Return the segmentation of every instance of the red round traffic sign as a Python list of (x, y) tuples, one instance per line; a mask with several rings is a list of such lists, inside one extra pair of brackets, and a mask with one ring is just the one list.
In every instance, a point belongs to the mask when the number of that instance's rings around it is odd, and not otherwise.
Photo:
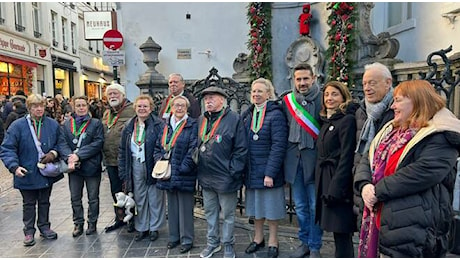
[(121, 33), (119, 31), (115, 30), (109, 30), (103, 34), (103, 42), (106, 47), (112, 50), (116, 50), (120, 48), (122, 46), (123, 42), (123, 37)]

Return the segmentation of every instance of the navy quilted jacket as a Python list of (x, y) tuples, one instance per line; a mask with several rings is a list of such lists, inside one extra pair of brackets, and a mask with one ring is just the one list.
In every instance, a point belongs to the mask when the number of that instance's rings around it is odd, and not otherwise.
[[(164, 190), (168, 190), (173, 191), (173, 190), (194, 192), (196, 184), (197, 174), (197, 168), (192, 159), (192, 153), (197, 146), (198, 133), (196, 120), (188, 116), (187, 121), (172, 150), (170, 158), (171, 168), (171, 178), (167, 180), (157, 180), (157, 188)], [(154, 156), (155, 162), (159, 160), (164, 155), (165, 151), (162, 146), (161, 141), (163, 130), (159, 136), (154, 152)], [(171, 126), (168, 122), (168, 133), (167, 142), (169, 142), (173, 131)]]
[(269, 176), (273, 178), (274, 184), (274, 188), (282, 186), (284, 183), (283, 163), (287, 147), (288, 137), (288, 130), (286, 118), (280, 106), (275, 101), (268, 101), (264, 120), (262, 128), (258, 132), (259, 138), (257, 141), (253, 140), (254, 133), (251, 129), (251, 125), (254, 107), (252, 104), (242, 115), (245, 128), (247, 130), (248, 148), (249, 154), (247, 168), (245, 175), (245, 186), (249, 189), (261, 189), (266, 188), (264, 185), (264, 177)]

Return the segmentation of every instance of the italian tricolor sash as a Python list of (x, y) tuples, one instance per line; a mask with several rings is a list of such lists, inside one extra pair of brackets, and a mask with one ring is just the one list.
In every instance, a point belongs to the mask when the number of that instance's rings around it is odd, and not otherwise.
[(320, 125), (311, 114), (307, 111), (297, 102), (295, 98), (294, 93), (289, 94), (284, 96), (284, 100), (290, 113), (299, 125), (315, 139), (317, 139), (320, 129)]

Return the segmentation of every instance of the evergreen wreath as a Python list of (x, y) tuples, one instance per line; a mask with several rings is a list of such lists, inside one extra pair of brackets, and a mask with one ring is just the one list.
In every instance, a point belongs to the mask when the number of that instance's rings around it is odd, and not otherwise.
[(249, 57), (250, 65), (250, 73), (251, 81), (261, 77), (272, 80), (271, 55), (271, 42), (272, 38), (271, 33), (271, 3), (267, 2), (252, 2), (247, 7), (248, 11), (247, 14), (248, 22), (250, 26), (249, 39), (247, 46), (250, 51)]
[(357, 3), (347, 2), (333, 2), (327, 4), (327, 10), (331, 9), (331, 13), (328, 18), (328, 25), (331, 27), (327, 34), (327, 39), (329, 43), (329, 46), (326, 52), (326, 60), (329, 61), (327, 70), (328, 80), (335, 80), (345, 83), (348, 87), (352, 87), (352, 81), (351, 70), (354, 64), (353, 54), (356, 49), (355, 36), (356, 36), (355, 29), (355, 25), (357, 14)]

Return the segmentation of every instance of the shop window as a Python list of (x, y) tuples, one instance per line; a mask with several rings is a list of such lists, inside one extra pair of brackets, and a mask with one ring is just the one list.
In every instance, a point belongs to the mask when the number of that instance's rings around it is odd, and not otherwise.
[(33, 68), (23, 65), (10, 63), (10, 62), (0, 62), (0, 94), (7, 95), (13, 95), (19, 90), (24, 91), (26, 95), (31, 92), (33, 77)]

